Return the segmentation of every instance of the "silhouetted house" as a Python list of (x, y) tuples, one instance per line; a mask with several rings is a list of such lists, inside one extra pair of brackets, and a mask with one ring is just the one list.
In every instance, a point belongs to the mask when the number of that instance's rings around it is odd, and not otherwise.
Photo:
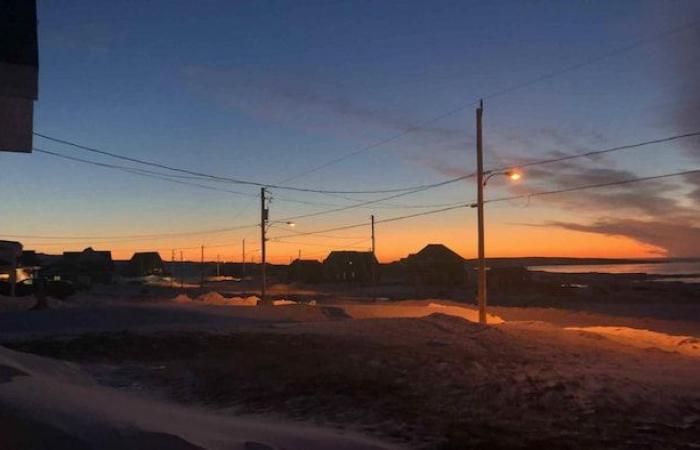
[(324, 278), (329, 281), (341, 282), (352, 281), (350, 282), (372, 281), (372, 276), (378, 269), (378, 261), (372, 252), (350, 251), (333, 251), (328, 256), (323, 263)]
[(38, 55), (36, 5), (36, 0), (0, 0), (0, 28), (2, 35), (0, 39), (0, 151), (32, 152), (33, 117), (33, 104), (38, 94)]
[(21, 255), (19, 259), (19, 264), (23, 266), (41, 266), (42, 262), (39, 256), (35, 250), (24, 250)]
[(131, 258), (127, 267), (127, 274), (134, 276), (161, 275), (164, 273), (164, 264), (159, 253), (157, 252), (136, 252)]
[(58, 277), (85, 285), (89, 285), (95, 282), (103, 283), (107, 283), (111, 282), (114, 268), (114, 263), (112, 259), (110, 251), (97, 251), (89, 247), (80, 252), (64, 252), (59, 261), (46, 271), (47, 274)]
[(466, 275), (465, 260), (458, 254), (442, 244), (429, 244), (417, 253), (409, 255), (405, 261), (409, 277), (414, 284), (419, 285), (440, 285), (449, 286), (461, 284), (465, 283)]
[(12, 241), (0, 240), (0, 283), (2, 283), (0, 290), (3, 294), (14, 296), (16, 287), (18, 262), (22, 254), (23, 247), (20, 242)]
[(313, 283), (317, 283), (323, 281), (323, 264), (317, 260), (312, 260), (296, 259), (288, 266), (288, 281), (292, 282)]

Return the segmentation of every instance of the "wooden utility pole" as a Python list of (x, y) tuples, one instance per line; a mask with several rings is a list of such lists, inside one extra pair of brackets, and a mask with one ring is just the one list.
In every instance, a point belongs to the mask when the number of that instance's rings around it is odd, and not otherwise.
[(263, 186), (261, 189), (261, 296), (260, 300), (261, 304), (266, 304), (266, 240), (267, 242), (266, 232), (268, 217), (268, 211), (266, 203), (266, 190)]
[(480, 323), (485, 324), (487, 323), (486, 315), (487, 297), (485, 253), (484, 231), (484, 181), (483, 158), (482, 122), (483, 108), (483, 100), (481, 100), (479, 106), (476, 110), (476, 142), (477, 164), (477, 199), (478, 221), (478, 295), (479, 319)]
[(200, 269), (200, 288), (204, 288), (204, 247), (202, 244), (201, 248)]
[(216, 267), (217, 269), (216, 273), (218, 278), (220, 275), (220, 256), (221, 255), (217, 254), (217, 265)]
[(376, 265), (374, 260), (376, 259), (376, 250), (375, 243), (376, 245), (375, 236), (375, 219), (374, 215), (371, 215), (371, 252), (373, 257), (372, 266), (372, 283), (376, 285)]
[(180, 284), (181, 288), (184, 288), (184, 264), (183, 253), (181, 249), (180, 254)]
[(245, 279), (246, 273), (246, 256), (245, 241), (245, 237), (242, 241), (242, 273), (241, 280)]
[(174, 285), (175, 279), (175, 251), (173, 248), (171, 251), (171, 269), (169, 269), (173, 272), (170, 274), (171, 280), (171, 289)]

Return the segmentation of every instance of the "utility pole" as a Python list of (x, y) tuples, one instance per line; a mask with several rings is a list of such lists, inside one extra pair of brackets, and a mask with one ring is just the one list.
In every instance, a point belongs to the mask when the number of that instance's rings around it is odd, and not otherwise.
[(269, 213), (266, 203), (266, 190), (264, 186), (261, 189), (261, 299), (261, 304), (266, 304), (266, 240), (267, 242), (266, 233), (267, 224)]
[(477, 198), (478, 220), (478, 293), (479, 319), (480, 323), (487, 324), (486, 314), (487, 296), (487, 289), (486, 285), (487, 279), (486, 275), (484, 231), (484, 181), (483, 158), (482, 122), (483, 108), (483, 100), (480, 100), (479, 106), (476, 110), (476, 142), (477, 164)]
[(301, 260), (302, 252), (302, 250), (300, 249), (298, 249), (298, 260)]
[(220, 256), (221, 255), (217, 254), (217, 267), (217, 277), (221, 276), (220, 275)]
[(184, 264), (183, 253), (181, 249), (180, 254), (180, 281), (181, 289), (184, 288)]
[(242, 274), (241, 279), (244, 280), (246, 275), (246, 260), (245, 241), (245, 237), (242, 241)]
[(170, 282), (171, 289), (174, 285), (175, 279), (175, 251), (173, 248), (171, 251), (171, 269), (172, 273), (170, 274), (171, 280), (171, 284)]
[(201, 249), (200, 270), (200, 288), (204, 288), (204, 247), (202, 244)]
[(374, 260), (376, 259), (376, 250), (375, 243), (376, 245), (375, 236), (375, 219), (374, 215), (371, 215), (371, 252), (373, 257), (372, 266), (372, 283), (376, 285), (376, 265)]

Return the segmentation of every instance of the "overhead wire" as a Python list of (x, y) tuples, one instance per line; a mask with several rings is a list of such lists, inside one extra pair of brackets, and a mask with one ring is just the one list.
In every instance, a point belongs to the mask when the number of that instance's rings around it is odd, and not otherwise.
[[(599, 62), (645, 45), (681, 32), (698, 25), (700, 21), (696, 19), (680, 26), (665, 30), (652, 36), (638, 40), (619, 48), (603, 54), (566, 67), (561, 69), (555, 70), (530, 79), (478, 97), (483, 100), (499, 97), (536, 84)], [(285, 179), (285, 183), (321, 170), (357, 155), (374, 149), (397, 140), (402, 137), (448, 117), (452, 116), (470, 107), (477, 105), (479, 101), (472, 101), (437, 115), (388, 137), (377, 141), (328, 161), (322, 164)]]
[(388, 189), (360, 190), (340, 190), (322, 189), (302, 188), (277, 184), (265, 183), (254, 181), (220, 176), (188, 169), (185, 169), (151, 161), (144, 160), (127, 156), (112, 152), (107, 151), (66, 140), (35, 132), (33, 134), (39, 137), (58, 143), (66, 145), (86, 151), (123, 160), (180, 173), (188, 174), (221, 182), (262, 187), (300, 192), (327, 194), (376, 194), (401, 192), (442, 185), (445, 181), (436, 183)]

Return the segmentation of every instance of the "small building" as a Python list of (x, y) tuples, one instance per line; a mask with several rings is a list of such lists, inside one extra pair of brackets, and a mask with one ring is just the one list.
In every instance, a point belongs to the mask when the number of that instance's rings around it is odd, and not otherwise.
[(75, 282), (82, 285), (89, 285), (95, 282), (104, 283), (111, 283), (114, 268), (114, 264), (110, 251), (96, 251), (91, 246), (80, 252), (64, 252), (62, 257), (51, 267), (47, 269), (46, 273), (63, 279)]
[(411, 254), (405, 259), (408, 275), (412, 282), (416, 285), (436, 285), (449, 286), (460, 285), (464, 283), (466, 279), (466, 275), (465, 260), (457, 253), (442, 244), (429, 244), (415, 254)]
[(292, 282), (313, 283), (320, 283), (323, 279), (323, 265), (319, 260), (296, 259), (288, 266), (288, 281)]
[[(0, 240), (0, 283), (3, 283), (1, 287), (3, 293), (7, 290), (7, 295), (14, 296), (17, 282), (18, 280), (17, 273), (19, 260), (22, 254), (23, 247), (21, 243), (13, 241)], [(7, 283), (7, 289), (4, 289), (4, 284)]]
[(375, 256), (372, 252), (352, 251), (332, 251), (323, 262), (323, 270), (324, 276), (327, 281), (338, 282), (357, 282), (372, 281), (373, 277), (377, 276), (378, 266), (378, 262)]
[(164, 275), (164, 264), (160, 255), (158, 252), (135, 252), (129, 262), (127, 268), (127, 273), (132, 276)]

